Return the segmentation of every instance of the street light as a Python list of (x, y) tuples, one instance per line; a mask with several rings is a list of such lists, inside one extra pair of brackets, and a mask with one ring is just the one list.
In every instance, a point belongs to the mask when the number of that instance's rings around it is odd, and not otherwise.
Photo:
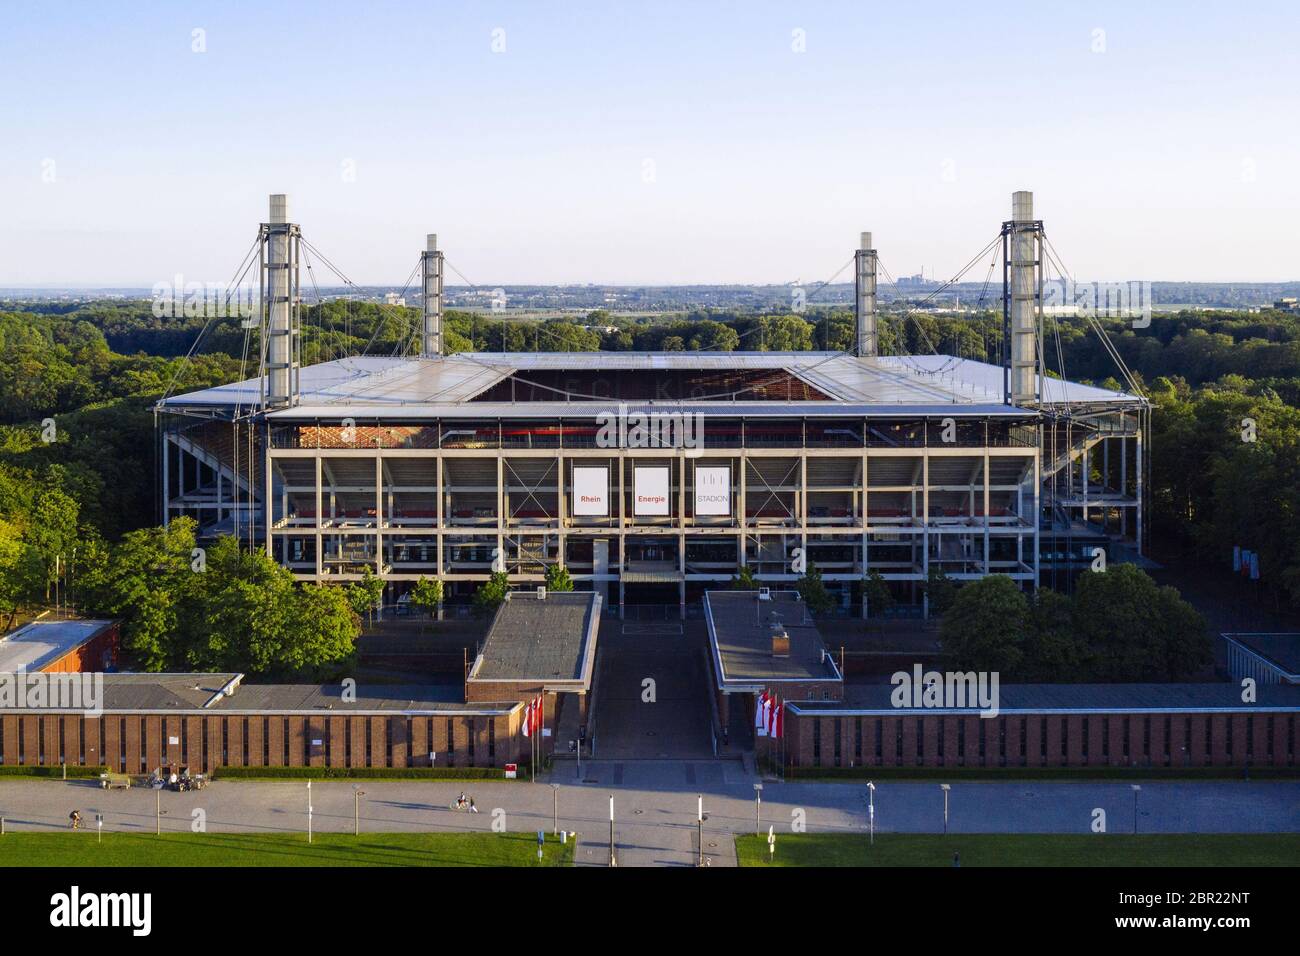
[(867, 786), (869, 793), (869, 835), (870, 845), (874, 846), (874, 791), (875, 789), (873, 781), (868, 781)]
[(312, 841), (312, 818), (313, 812), (311, 792), (312, 782), (308, 779), (307, 784), (307, 832), (309, 845)]
[(1138, 797), (1141, 790), (1141, 786), (1137, 784), (1132, 784), (1131, 786), (1134, 796), (1133, 834), (1138, 834)]
[(702, 794), (697, 795), (697, 828), (698, 850), (698, 860), (697, 865), (703, 868), (704, 862), (704, 853), (702, 828), (703, 824)]
[(609, 816), (610, 824), (609, 847), (609, 866), (613, 867), (617, 866), (616, 862), (614, 838), (614, 796), (611, 794), (609, 798)]
[(365, 791), (354, 785), (354, 835), (359, 836), (359, 801), (360, 797), (365, 795)]
[(756, 795), (756, 836), (761, 836), (761, 794), (763, 789), (763, 785), (760, 781), (753, 784)]
[(558, 792), (561, 786), (557, 783), (550, 783), (553, 790), (553, 835), (558, 835)]
[(943, 792), (944, 799), (943, 830), (945, 837), (948, 832), (948, 816), (949, 800), (950, 784), (945, 783), (940, 785)]

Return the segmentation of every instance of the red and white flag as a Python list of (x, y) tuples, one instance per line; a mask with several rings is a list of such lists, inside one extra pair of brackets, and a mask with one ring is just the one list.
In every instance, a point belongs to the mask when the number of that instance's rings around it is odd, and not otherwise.
[(525, 705), (523, 719), (521, 727), (522, 733), (525, 737), (531, 736), (533, 715), (533, 702), (531, 700)]
[(532, 717), (533, 725), (532, 730), (535, 734), (541, 731), (544, 720), (544, 704), (542, 696), (538, 695), (534, 700), (532, 704)]
[(775, 712), (772, 721), (772, 727), (771, 736), (780, 740), (783, 736), (784, 710), (783, 702), (779, 702), (774, 709)]
[(757, 736), (767, 736), (767, 717), (770, 700), (767, 690), (764, 690), (762, 694), (756, 699), (755, 727)]

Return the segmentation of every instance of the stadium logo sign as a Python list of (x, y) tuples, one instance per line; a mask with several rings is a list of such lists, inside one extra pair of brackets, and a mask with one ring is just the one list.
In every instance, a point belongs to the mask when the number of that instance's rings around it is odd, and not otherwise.
[(51, 898), (50, 925), (57, 928), (93, 927), (98, 928), (130, 928), (134, 936), (142, 938), (151, 934), (152, 895), (146, 892), (122, 893), (84, 893), (74, 884), (68, 893), (56, 893)]
[(16, 672), (0, 672), (0, 710), (35, 710), (80, 711), (86, 716), (97, 717), (102, 714), (103, 698), (103, 673), (30, 673), (21, 669)]
[(630, 449), (669, 448), (698, 449), (703, 447), (704, 423), (702, 413), (689, 413), (629, 412), (626, 405), (621, 404), (616, 412), (602, 412), (596, 416), (597, 425), (596, 446), (602, 448), (626, 448)]
[(225, 282), (186, 282), (183, 274), (176, 274), (170, 282), (156, 282), (152, 288), (152, 314), (157, 318), (251, 318), (254, 314), (255, 290), (249, 286), (231, 286)]
[(890, 682), (895, 686), (890, 698), (892, 706), (901, 709), (961, 709), (979, 707), (981, 718), (993, 718), (999, 715), (999, 672), (924, 672), (918, 662), (911, 673), (904, 671), (894, 672)]

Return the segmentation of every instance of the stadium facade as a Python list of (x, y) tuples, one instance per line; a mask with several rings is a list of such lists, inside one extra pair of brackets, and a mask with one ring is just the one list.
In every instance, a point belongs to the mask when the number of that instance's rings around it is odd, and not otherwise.
[(288, 223), (283, 197), (273, 197), (271, 222), (261, 226), (263, 283), (257, 327), (265, 344), (256, 378), (163, 399), (157, 406), (162, 520), (194, 516), (203, 535), (236, 534), (261, 547), (303, 580), (347, 582), (373, 570), (395, 601), (421, 576), (445, 580), (448, 602), (464, 601), (496, 569), (520, 587), (541, 584), (549, 564), (564, 563), (579, 588), (598, 591), (612, 610), (640, 603), (685, 607), (747, 567), (759, 583), (794, 582), (813, 564), (845, 607), (861, 607), (864, 575), (877, 571), (901, 602), (924, 606), (924, 585), (935, 567), (958, 581), (1000, 572), (1028, 585), (1056, 572), (1090, 566), (1098, 549), (1139, 554), (1144, 548), (1145, 399), (1049, 376), (1042, 364), (1042, 228), (1018, 192), (1011, 221), (1004, 225), (1005, 367), (949, 355), (877, 355), (874, 248), (865, 233), (857, 258), (856, 352), (442, 353), (442, 256), (432, 235), (423, 255), (421, 355), (406, 357), (350, 357), (304, 367), (298, 362), (297, 226)]

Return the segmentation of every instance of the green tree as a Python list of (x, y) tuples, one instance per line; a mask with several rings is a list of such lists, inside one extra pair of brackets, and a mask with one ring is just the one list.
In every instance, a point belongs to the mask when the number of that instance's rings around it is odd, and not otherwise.
[(570, 592), (574, 590), (574, 585), (567, 569), (562, 563), (548, 565), (546, 572), (546, 587), (548, 591), (561, 592)]
[(1066, 683), (1086, 680), (1086, 648), (1075, 634), (1071, 618), (1071, 600), (1065, 596), (1046, 588), (1038, 588), (1029, 601), (1029, 613), (1024, 646), (1024, 658), (1021, 668), (1013, 675), (1015, 679), (1030, 682)]
[(510, 589), (509, 584), (509, 575), (505, 572), (494, 572), (488, 581), (484, 582), (475, 592), (473, 598), (473, 604), (477, 612), (481, 614), (490, 614), (496, 611), (505, 600)]
[(346, 591), (347, 598), (354, 612), (360, 617), (373, 621), (373, 611), (381, 604), (384, 588), (384, 583), (382, 579), (376, 576), (368, 565), (363, 569), (362, 581), (349, 584)]
[(82, 577), (82, 600), (91, 615), (122, 618), (122, 646), (128, 655), (141, 670), (158, 671), (181, 666), (179, 621), (185, 601), (198, 583), (199, 573), (192, 570), (196, 523), (190, 517), (175, 518), (169, 526), (143, 529), (127, 533), (110, 554), (106, 566), (99, 570), (90, 567)]
[(957, 593), (949, 613), (944, 616), (940, 631), (940, 638), (944, 653), (956, 668), (964, 670), (993, 671), (1010, 675), (1016, 673), (1022, 664), (1029, 611), (1027, 599), (1016, 582), (1004, 575), (991, 575), (968, 584)]
[(14, 617), (19, 607), (39, 597), (44, 583), (44, 568), (37, 553), (24, 541), (20, 527), (0, 518), (0, 619), (4, 619), (3, 632), (12, 628)]
[(932, 564), (929, 570), (925, 593), (929, 601), (929, 609), (931, 613), (942, 615), (950, 608), (958, 590), (956, 585), (937, 564)]
[(1090, 679), (1120, 682), (1179, 680), (1191, 678), (1210, 662), (1212, 647), (1204, 619), (1170, 587), (1159, 587), (1147, 573), (1131, 564), (1115, 564), (1103, 572), (1091, 572), (1080, 575), (1073, 600), (1072, 615), (1073, 630), (1087, 648)]
[(798, 582), (796, 587), (803, 601), (813, 614), (824, 614), (830, 611), (834, 606), (834, 600), (826, 589), (821, 572), (814, 564), (810, 562), (804, 575)]
[(422, 577), (417, 580), (410, 593), (410, 605), (430, 615), (434, 614), (444, 601), (444, 586), (441, 580)]
[(746, 591), (758, 589), (759, 585), (755, 578), (752, 568), (748, 564), (740, 567), (736, 576), (732, 581), (732, 589)]
[(78, 540), (77, 528), (80, 507), (76, 500), (58, 488), (51, 488), (38, 493), (34, 506), (26, 537), (38, 556), (44, 571), (45, 597), (49, 598), (50, 585), (54, 582), (59, 565), (67, 562)]
[(882, 616), (888, 612), (894, 605), (894, 599), (889, 587), (882, 574), (876, 569), (869, 569), (863, 584), (863, 594), (869, 617), (874, 618)]

